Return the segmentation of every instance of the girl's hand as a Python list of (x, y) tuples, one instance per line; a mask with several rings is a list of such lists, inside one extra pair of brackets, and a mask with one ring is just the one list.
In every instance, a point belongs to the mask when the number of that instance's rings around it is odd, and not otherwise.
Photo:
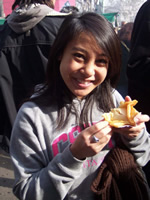
[[(92, 126), (87, 128), (80, 133), (74, 143), (71, 145), (70, 150), (72, 152), (73, 156), (77, 158), (78, 159), (84, 159), (87, 157), (93, 156), (95, 155), (102, 150), (104, 146), (108, 143), (111, 137), (112, 133), (112, 128), (107, 124), (109, 123), (105, 121), (101, 121), (96, 124)], [(97, 137), (100, 140), (97, 142), (93, 142), (93, 138), (92, 137), (93, 135)]]
[[(148, 115), (144, 115), (140, 113), (136, 115), (134, 119), (136, 123), (136, 126), (131, 127), (119, 128), (113, 128), (113, 131), (120, 133), (125, 135), (126, 137), (131, 138), (137, 137), (145, 126), (144, 123), (149, 121), (150, 119)], [(125, 99), (125, 101), (131, 101), (131, 98), (128, 96), (126, 96)]]
[(136, 123), (136, 126), (127, 127), (121, 128), (113, 128), (113, 131), (116, 132), (123, 134), (127, 137), (129, 138), (133, 138), (138, 136), (144, 127), (145, 127), (144, 122), (148, 122), (149, 120), (149, 116), (147, 115), (143, 115), (140, 113), (136, 115), (134, 119)]

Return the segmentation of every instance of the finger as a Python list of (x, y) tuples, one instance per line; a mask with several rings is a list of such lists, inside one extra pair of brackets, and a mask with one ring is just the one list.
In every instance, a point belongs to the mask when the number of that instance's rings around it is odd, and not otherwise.
[(96, 154), (102, 150), (109, 142), (111, 138), (111, 134), (108, 134), (100, 140), (98, 141), (100, 142), (95, 143), (91, 143), (91, 146), (94, 148), (92, 148), (95, 154)]
[(140, 113), (138, 114), (134, 117), (134, 122), (135, 120), (136, 124), (139, 124), (144, 122), (148, 122), (150, 119), (150, 117), (149, 116), (145, 114), (143, 115)]
[(108, 122), (106, 121), (101, 121), (92, 126), (87, 129), (87, 134), (89, 135), (93, 135), (100, 131), (106, 127), (108, 126)]
[(126, 96), (125, 99), (125, 101), (131, 101), (133, 100), (129, 97), (131, 96)]
[(144, 123), (140, 123), (140, 124), (129, 128), (127, 127), (119, 129), (121, 128), (116, 129), (118, 128), (113, 129), (113, 131), (117, 132), (123, 135), (125, 135), (125, 136), (130, 138), (137, 137), (145, 126)]
[(108, 126), (104, 128), (99, 132), (98, 131), (95, 135), (99, 138), (101, 139), (102, 138), (105, 136), (107, 136), (107, 135), (112, 133), (112, 127), (108, 125)]
[(134, 132), (139, 131), (137, 130), (141, 129), (145, 126), (144, 123), (140, 123), (140, 124), (133, 126), (125, 127), (117, 128), (113, 128), (113, 132), (125, 133)]
[(112, 136), (112, 128), (109, 126), (108, 126), (105, 128), (93, 135), (91, 135), (90, 140), (93, 144), (94, 141), (94, 143), (99, 141), (103, 139), (103, 137), (104, 139), (106, 135), (106, 138), (108, 134), (110, 138), (111, 134)]
[(97, 144), (103, 145), (102, 144), (106, 145), (109, 141), (111, 137), (111, 134), (107, 134), (105, 137), (101, 138)]

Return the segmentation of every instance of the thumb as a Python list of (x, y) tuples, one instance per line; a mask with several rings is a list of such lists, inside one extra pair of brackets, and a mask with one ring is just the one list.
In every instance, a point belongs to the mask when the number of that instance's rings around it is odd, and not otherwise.
[(132, 101), (131, 97), (130, 96), (126, 96), (125, 99), (125, 101)]
[(150, 119), (150, 117), (148, 115), (139, 113), (140, 114), (137, 114), (134, 118), (134, 120), (136, 123), (137, 124), (144, 122), (148, 122)]

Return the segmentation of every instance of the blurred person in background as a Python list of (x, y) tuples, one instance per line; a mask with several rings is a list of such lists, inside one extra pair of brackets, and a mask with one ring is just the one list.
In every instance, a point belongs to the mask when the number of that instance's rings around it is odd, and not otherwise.
[(122, 43), (128, 47), (129, 48), (130, 48), (130, 44), (131, 38), (133, 27), (133, 22), (127, 22), (129, 23), (125, 23), (120, 30), (119, 29), (118, 35)]
[(50, 49), (57, 34), (59, 28), (64, 19), (67, 14), (59, 12), (54, 10), (55, 0), (15, 0), (12, 6), (12, 13), (8, 16), (7, 16), (4, 24), (1, 28), (0, 33), (0, 67), (1, 65), (0, 74), (0, 109), (1, 113), (0, 115), (1, 125), (0, 129), (2, 134), (4, 135), (3, 140), (3, 144), (9, 145), (9, 141), (11, 129), (13, 123), (17, 112), (20, 105), (24, 99), (30, 96), (30, 93), (36, 84), (41, 84), (44, 80), (48, 57)]
[(131, 36), (133, 28), (133, 22), (127, 22), (129, 23), (125, 23), (119, 31), (118, 34), (119, 37), (121, 42), (122, 61), (122, 65), (121, 70), (120, 77), (117, 88), (118, 90), (122, 95), (124, 98), (127, 94), (128, 96), (128, 86), (127, 71), (126, 73), (127, 69), (127, 65), (129, 57), (130, 48)]
[(78, 8), (74, 6), (67, 6), (63, 7), (60, 11), (60, 12), (67, 13), (74, 13), (79, 12)]
[[(133, 31), (132, 32), (131, 43), (129, 59), (127, 68), (128, 84), (128, 93), (131, 97), (133, 99), (137, 99), (139, 103), (135, 106), (139, 111), (143, 113), (146, 112), (150, 117), (150, 0), (148, 0), (142, 5), (137, 14), (134, 23)], [(144, 170), (146, 174), (149, 185), (150, 185), (150, 161), (144, 168)], [(147, 122), (146, 124), (148, 132), (150, 133), (150, 122)]]

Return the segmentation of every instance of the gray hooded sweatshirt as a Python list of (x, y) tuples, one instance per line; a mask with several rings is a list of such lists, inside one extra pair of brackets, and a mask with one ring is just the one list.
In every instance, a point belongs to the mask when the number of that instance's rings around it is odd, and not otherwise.
[[(77, 124), (76, 125), (75, 115), (72, 113), (65, 128), (58, 131), (54, 130), (57, 118), (57, 108), (53, 107), (42, 108), (32, 102), (28, 102), (23, 104), (19, 111), (13, 128), (11, 140), (10, 151), (14, 166), (15, 176), (14, 192), (17, 197), (22, 200), (61, 200), (65, 199), (72, 200), (94, 200), (94, 197), (90, 187), (97, 174), (98, 169), (109, 150), (115, 146), (115, 141), (111, 140), (98, 154), (92, 157), (88, 157), (84, 160), (79, 160), (74, 157), (73, 156), (70, 151), (70, 144), (74, 142), (76, 138), (81, 131), (81, 127)], [(137, 138), (131, 139), (126, 138), (120, 134), (117, 135), (127, 148), (129, 148), (134, 155), (139, 165), (144, 166), (150, 158), (150, 138), (148, 133), (145, 128), (144, 128)], [(102, 113), (95, 104), (93, 106), (92, 119), (93, 119), (92, 123), (96, 123), (102, 119)], [(115, 89), (112, 93), (115, 106), (118, 107), (119, 103), (123, 100), (119, 93)], [(84, 100), (80, 101), (75, 98), (74, 103), (79, 113), (80, 114), (84, 104)]]

